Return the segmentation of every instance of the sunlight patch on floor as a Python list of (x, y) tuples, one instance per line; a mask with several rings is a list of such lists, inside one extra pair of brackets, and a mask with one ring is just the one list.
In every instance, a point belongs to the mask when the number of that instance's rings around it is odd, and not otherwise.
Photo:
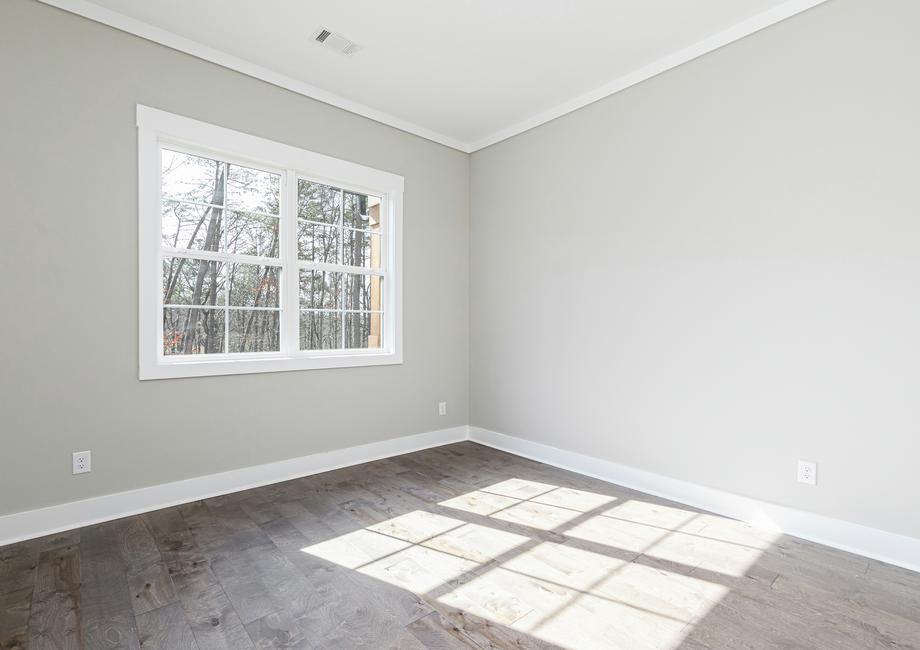
[(650, 526), (657, 526), (665, 529), (672, 530), (686, 523), (698, 514), (689, 510), (644, 501), (628, 500), (602, 512), (602, 515), (621, 520), (630, 521)]
[(301, 549), (302, 551), (350, 569), (355, 569), (399, 551), (410, 547), (411, 543), (388, 536), (362, 529)]
[(591, 492), (514, 478), (441, 502), (440, 505), (542, 530), (554, 530), (588, 512), (617, 501), (615, 497)]
[(418, 543), (463, 525), (464, 521), (423, 511), (414, 511), (365, 528), (370, 531), (379, 533), (413, 543)]
[(518, 524), (541, 530), (554, 530), (583, 514), (579, 511), (527, 501), (523, 501), (506, 509), (492, 514), (492, 518)]
[(358, 569), (361, 573), (419, 594), (423, 594), (458, 578), (464, 574), (475, 570), (481, 566), (479, 562), (465, 559), (452, 554), (417, 545), (416, 545)]
[[(456, 512), (456, 517), (419, 509), (303, 549), (302, 551), (528, 635), (567, 648), (597, 647), (676, 648), (690, 631), (729, 590), (725, 584), (747, 572), (779, 534), (725, 518), (655, 502), (630, 499), (514, 478), (440, 502), (439, 506)], [(536, 531), (552, 531), (563, 543), (539, 537)]]
[(448, 500), (442, 501), (439, 505), (464, 511), (468, 513), (487, 516), (521, 502), (519, 499), (499, 495), (481, 491), (474, 491)]
[(550, 542), (545, 542), (522, 552), (438, 597), (441, 602), (557, 645), (570, 648), (601, 647), (672, 648), (681, 642), (686, 627), (695, 619), (703, 616), (728, 591), (725, 587), (660, 569), (610, 558), (605, 555)]
[(582, 521), (564, 532), (566, 536), (643, 554), (647, 556), (736, 577), (743, 576), (779, 535), (775, 532), (756, 528), (746, 523), (717, 516), (639, 501), (631, 500), (607, 510), (594, 517)]
[(570, 488), (560, 487), (531, 498), (532, 502), (565, 508), (582, 512), (587, 512), (616, 501), (616, 497)]
[(528, 499), (558, 488), (558, 486), (547, 484), (517, 478), (513, 478), (492, 485), (482, 489), (483, 491), (508, 497), (520, 499)]
[(596, 515), (575, 525), (563, 533), (566, 536), (640, 554), (646, 551), (672, 531), (666, 530), (633, 522), (612, 519), (601, 515)]
[(374, 577), (394, 585), (417, 592), (423, 593), (472, 571), (529, 541), (528, 537), (423, 511), (414, 511), (303, 549), (307, 553)]
[(465, 525), (424, 542), (424, 546), (484, 564), (497, 558), (528, 542), (530, 538), (520, 535), (484, 526), (472, 524)]

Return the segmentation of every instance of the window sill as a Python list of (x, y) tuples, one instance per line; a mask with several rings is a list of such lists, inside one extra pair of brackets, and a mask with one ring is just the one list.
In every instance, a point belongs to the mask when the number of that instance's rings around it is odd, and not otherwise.
[(194, 377), (263, 373), (322, 369), (345, 368), (402, 364), (401, 355), (394, 352), (384, 351), (351, 353), (339, 351), (332, 351), (328, 353), (305, 356), (265, 356), (242, 358), (201, 359), (163, 359), (149, 363), (140, 363), (139, 380), (149, 380)]

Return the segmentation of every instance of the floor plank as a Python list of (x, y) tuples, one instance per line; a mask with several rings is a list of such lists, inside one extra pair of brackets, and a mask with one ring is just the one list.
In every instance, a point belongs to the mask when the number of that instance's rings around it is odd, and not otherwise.
[(31, 540), (0, 548), (0, 594), (8, 594), (15, 591), (20, 592), (27, 588), (31, 599), (31, 591), (34, 587), (39, 554), (40, 550), (38, 540)]
[(458, 648), (480, 650), (481, 646), (477, 644), (458, 628), (449, 622), (437, 612), (433, 612), (407, 625), (409, 630), (426, 648), (437, 650), (452, 650)]
[(0, 650), (19, 649), (26, 648), (28, 644), (28, 630), (31, 611), (31, 604), (33, 588), (29, 586), (17, 591), (13, 591), (0, 595)]
[(38, 564), (35, 588), (33, 594), (29, 627), (29, 647), (35, 649), (78, 649), (83, 647), (80, 623), (80, 585), (81, 581), (79, 551), (72, 546), (41, 553)]
[(172, 603), (176, 600), (176, 592), (170, 575), (144, 517), (133, 517), (116, 522), (115, 528), (118, 544), (126, 569), (126, 577), (135, 614), (139, 615)]
[(155, 650), (199, 650), (193, 634), (185, 618), (183, 610), (176, 602), (137, 616), (137, 624), (140, 643), (141, 648)]
[(115, 521), (81, 529), (81, 568), (83, 580), (81, 587), (82, 632), (85, 647), (94, 649), (121, 648), (135, 649), (139, 648), (133, 603), (126, 576), (126, 567), (118, 546)]

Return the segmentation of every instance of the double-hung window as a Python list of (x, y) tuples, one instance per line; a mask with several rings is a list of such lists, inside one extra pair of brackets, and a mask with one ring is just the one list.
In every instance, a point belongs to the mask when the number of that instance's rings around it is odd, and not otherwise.
[(140, 378), (145, 379), (389, 364), (401, 362), (401, 314), (400, 237), (403, 179), (397, 175), (138, 105), (139, 196)]

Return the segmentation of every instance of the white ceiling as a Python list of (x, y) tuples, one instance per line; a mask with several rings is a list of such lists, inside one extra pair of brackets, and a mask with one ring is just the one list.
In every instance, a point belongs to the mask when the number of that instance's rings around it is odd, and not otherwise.
[[(584, 105), (822, 2), (816, 0), (177, 0), (43, 0), (60, 7), (217, 62), (465, 151), (479, 149)], [(364, 49), (349, 57), (325, 49), (314, 42), (311, 35), (322, 26), (360, 43)]]

